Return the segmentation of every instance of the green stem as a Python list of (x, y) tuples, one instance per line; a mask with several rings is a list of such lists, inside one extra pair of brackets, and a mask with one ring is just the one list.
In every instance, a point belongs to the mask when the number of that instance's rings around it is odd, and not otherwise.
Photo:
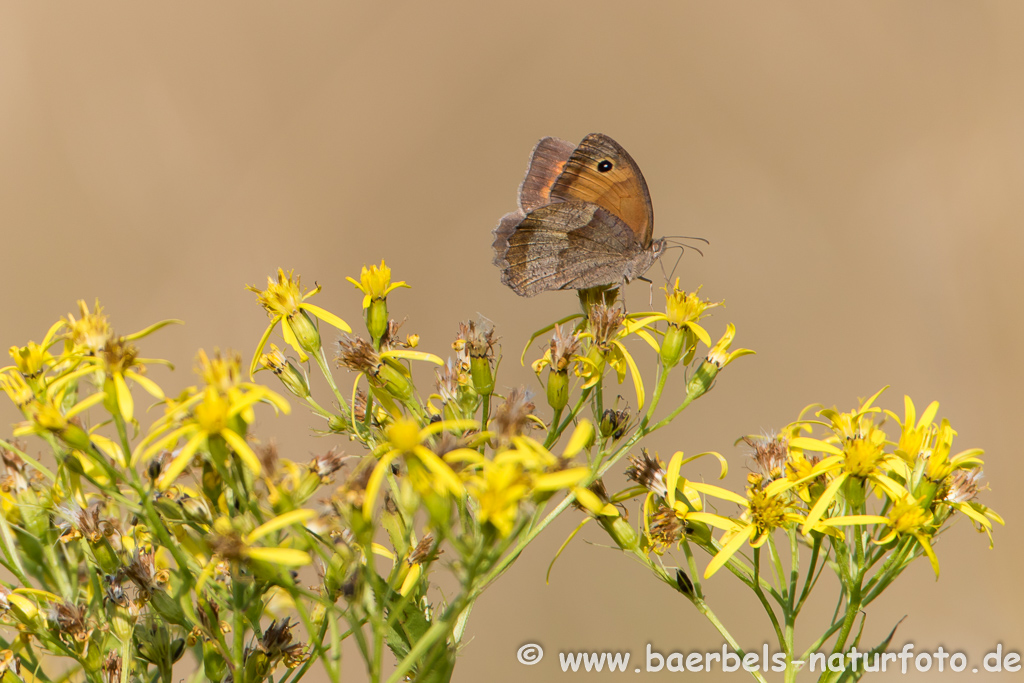
[[(739, 645), (722, 623), (702, 599), (698, 598), (694, 598), (692, 602), (697, 610), (715, 627), (742, 661), (746, 653)], [(749, 672), (754, 678), (762, 683), (767, 683), (766, 679), (759, 670), (755, 669)]]

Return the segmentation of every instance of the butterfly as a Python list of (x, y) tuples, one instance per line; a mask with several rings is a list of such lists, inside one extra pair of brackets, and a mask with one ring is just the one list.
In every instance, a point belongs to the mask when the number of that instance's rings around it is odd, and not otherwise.
[(519, 189), (519, 209), (503, 216), (493, 233), (494, 264), (501, 270), (501, 280), (520, 296), (533, 296), (544, 291), (564, 289), (583, 289), (603, 285), (614, 285), (641, 277), (662, 254), (665, 248), (665, 238), (653, 240), (653, 209), (646, 181), (632, 157), (616, 142), (606, 135), (596, 133), (586, 136), (578, 146), (554, 137), (542, 138), (534, 148), (526, 175)]

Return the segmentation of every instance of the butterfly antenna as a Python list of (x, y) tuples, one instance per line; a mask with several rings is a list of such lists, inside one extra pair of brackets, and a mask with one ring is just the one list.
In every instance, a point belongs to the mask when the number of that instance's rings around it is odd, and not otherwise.
[[(680, 253), (674, 265), (670, 274), (667, 279), (667, 282), (671, 282), (675, 272), (678, 267), (682, 257), (685, 251), (685, 247), (679, 244)], [(700, 253), (698, 249), (698, 253)]]
[(665, 239), (667, 240), (684, 241), (693, 240), (702, 242), (710, 246), (710, 241), (706, 238), (694, 236), (666, 236)]

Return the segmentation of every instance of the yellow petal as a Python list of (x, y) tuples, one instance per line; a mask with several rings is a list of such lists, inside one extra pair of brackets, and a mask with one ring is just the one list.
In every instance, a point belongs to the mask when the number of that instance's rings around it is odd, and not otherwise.
[(116, 397), (116, 401), (122, 416), (126, 422), (131, 423), (133, 419), (134, 411), (134, 402), (124, 377), (120, 372), (113, 375), (113, 381)]
[(750, 531), (744, 530), (734, 534), (716, 555), (712, 559), (705, 571), (704, 578), (709, 578), (731, 558), (744, 544), (750, 537)]
[(593, 437), (594, 433), (594, 428), (592, 424), (589, 420), (583, 419), (576, 428), (571, 436), (567, 445), (563, 453), (563, 457), (568, 458), (572, 458), (580, 452)]
[(230, 429), (226, 428), (219, 433), (232, 448), (242, 461), (250, 470), (254, 476), (259, 476), (263, 470), (259, 459), (243, 437)]
[(537, 491), (554, 491), (569, 488), (575, 486), (588, 476), (590, 470), (585, 467), (579, 467), (541, 475), (534, 479), (533, 485), (533, 489)]
[(248, 549), (247, 554), (249, 558), (258, 561), (288, 567), (296, 567), (308, 565), (313, 561), (308, 553), (297, 549), (287, 548), (265, 548), (259, 547)]
[(810, 511), (801, 529), (801, 533), (805, 535), (809, 532), (809, 529), (815, 526), (823, 515), (834, 498), (840, 487), (849, 475), (846, 471), (836, 477), (829, 485), (823, 493)]
[(198, 432), (192, 436), (179, 453), (169, 464), (156, 483), (158, 489), (162, 490), (166, 490), (170, 485), (184, 470), (188, 465), (195, 453), (201, 443), (205, 442), (206, 438), (206, 434), (202, 432)]
[(251, 544), (266, 535), (295, 524), (300, 524), (311, 519), (316, 517), (317, 513), (313, 510), (307, 509), (296, 509), (280, 515), (256, 528), (247, 535), (245, 539), (245, 544)]
[(351, 332), (351, 327), (342, 319), (319, 306), (307, 303), (302, 303), (298, 307), (311, 313), (316, 317), (342, 331), (347, 333)]

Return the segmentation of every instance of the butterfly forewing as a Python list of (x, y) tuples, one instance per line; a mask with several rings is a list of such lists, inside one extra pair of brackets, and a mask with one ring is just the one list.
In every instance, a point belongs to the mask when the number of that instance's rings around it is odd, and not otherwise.
[(645, 248), (650, 245), (653, 233), (653, 209), (646, 182), (636, 163), (622, 147), (608, 136), (601, 134), (589, 134), (574, 151), (548, 194), (554, 200), (564, 200), (578, 199), (598, 205), (618, 217), (630, 227), (641, 247)]
[(539, 141), (532, 152), (529, 168), (520, 188), (519, 204), (523, 212), (527, 212), (561, 199), (553, 199), (550, 195), (551, 190), (576, 148), (575, 144), (553, 137), (546, 137)]

